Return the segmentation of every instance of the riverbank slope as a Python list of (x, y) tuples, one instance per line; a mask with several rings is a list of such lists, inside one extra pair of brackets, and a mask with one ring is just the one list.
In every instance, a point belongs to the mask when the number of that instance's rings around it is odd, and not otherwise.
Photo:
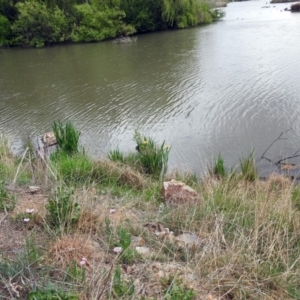
[[(139, 152), (126, 158), (117, 150), (109, 153), (110, 160), (91, 161), (82, 151), (71, 154), (63, 153), (61, 149), (49, 158), (37, 153), (29, 146), (19, 158), (12, 156), (7, 143), (3, 138), (0, 144), (0, 174), (1, 178), (0, 195), (0, 271), (1, 277), (0, 294), (10, 299), (56, 299), (58, 295), (62, 299), (221, 299), (298, 299), (300, 292), (298, 281), (300, 270), (299, 258), (300, 254), (300, 188), (284, 177), (273, 175), (266, 181), (261, 181), (257, 178), (252, 159), (243, 162), (242, 174), (234, 173), (226, 174), (220, 157), (207, 176), (199, 181), (194, 175), (172, 172), (163, 176), (140, 168), (136, 155), (149, 148), (152, 140), (143, 137), (137, 145)], [(161, 192), (163, 183), (172, 179), (180, 180), (192, 188), (198, 195), (197, 201), (176, 204), (163, 201)], [(170, 149), (163, 145), (157, 149)]]

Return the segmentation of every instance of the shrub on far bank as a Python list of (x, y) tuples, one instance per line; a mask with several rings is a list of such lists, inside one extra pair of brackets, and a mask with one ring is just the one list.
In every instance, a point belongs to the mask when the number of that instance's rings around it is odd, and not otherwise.
[(14, 23), (11, 24), (11, 27), (13, 38), (9, 44), (16, 45), (28, 45), (38, 47), (42, 47), (46, 44), (56, 43), (65, 41), (67, 39), (66, 34), (68, 26), (67, 19), (63, 11), (56, 7), (52, 9), (47, 8), (45, 4), (43, 3), (32, 1), (27, 1), (23, 2), (18, 2), (15, 6), (19, 12), (17, 18)]
[(71, 40), (75, 42), (91, 42), (100, 41), (113, 38), (121, 34), (133, 34), (135, 31), (133, 27), (129, 25), (125, 25), (122, 20), (124, 17), (124, 12), (118, 9), (110, 8), (106, 7), (98, 8), (94, 5), (86, 4), (75, 5), (76, 17), (76, 23), (73, 27), (71, 35)]
[(300, 12), (300, 3), (296, 3), (296, 4), (291, 5), (291, 11), (294, 12)]
[(0, 46), (8, 45), (8, 40), (10, 32), (10, 24), (8, 19), (4, 16), (0, 14)]

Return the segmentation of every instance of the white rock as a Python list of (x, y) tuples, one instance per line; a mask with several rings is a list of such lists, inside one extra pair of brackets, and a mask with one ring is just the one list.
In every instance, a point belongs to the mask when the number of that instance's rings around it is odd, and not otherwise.
[(146, 247), (141, 246), (141, 247), (139, 246), (135, 248), (138, 253), (142, 255), (144, 255), (150, 253), (150, 249)]

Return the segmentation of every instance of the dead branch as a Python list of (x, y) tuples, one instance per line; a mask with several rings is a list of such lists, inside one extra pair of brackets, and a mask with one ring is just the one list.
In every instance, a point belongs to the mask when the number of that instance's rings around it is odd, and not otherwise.
[(261, 159), (264, 159), (274, 164), (279, 168), (282, 163), (282, 162), (293, 158), (300, 157), (300, 154), (298, 154), (300, 151), (300, 149), (297, 150), (293, 155), (279, 159), (278, 161), (274, 161), (271, 159), (265, 156), (265, 155), (267, 152), (277, 141), (281, 140), (285, 140), (288, 138), (283, 138), (282, 136), (288, 132), (292, 130), (292, 128), (291, 128), (287, 130), (280, 133), (280, 134), (267, 148), (263, 153), (261, 157)]

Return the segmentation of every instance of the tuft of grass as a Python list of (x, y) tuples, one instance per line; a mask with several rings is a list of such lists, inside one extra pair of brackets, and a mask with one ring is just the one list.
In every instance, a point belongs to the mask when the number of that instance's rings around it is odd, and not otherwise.
[(60, 179), (68, 185), (76, 186), (81, 185), (90, 184), (92, 180), (92, 176), (93, 164), (89, 158), (85, 154), (79, 153), (74, 154), (70, 157), (65, 151), (60, 151), (51, 155), (51, 160), (58, 173)]
[(119, 149), (118, 147), (117, 149), (109, 151), (108, 154), (108, 158), (112, 161), (116, 162), (120, 162), (123, 163), (124, 161), (124, 156), (123, 154)]
[(117, 267), (114, 272), (113, 277), (113, 286), (112, 284), (113, 294), (118, 298), (122, 298), (125, 296), (130, 296), (134, 294), (134, 283), (132, 277), (129, 283), (126, 282), (121, 276), (121, 271), (120, 266), (117, 266)]
[(79, 297), (75, 294), (72, 292), (67, 291), (63, 291), (59, 289), (51, 288), (47, 288), (43, 289), (38, 289), (29, 293), (29, 297), (28, 300), (75, 300), (79, 300)]
[(183, 284), (181, 280), (177, 279), (173, 276), (171, 276), (167, 278), (161, 278), (161, 283), (163, 287), (164, 289), (165, 287), (164, 295), (164, 299), (169, 300), (190, 300), (195, 299), (196, 295), (195, 291), (193, 289), (189, 288), (188, 288)]
[(258, 176), (255, 164), (254, 153), (254, 151), (252, 151), (250, 155), (246, 158), (244, 158), (240, 159), (240, 165), (243, 178), (248, 181), (254, 181), (256, 180)]
[(9, 195), (5, 188), (5, 185), (3, 181), (1, 182), (0, 180), (0, 211), (11, 211), (14, 209), (16, 202), (16, 197), (13, 195)]
[(53, 131), (57, 142), (60, 149), (69, 155), (72, 155), (79, 152), (79, 138), (81, 134), (74, 126), (70, 121), (67, 121), (65, 125), (60, 121), (58, 121), (53, 123), (52, 128)]
[(66, 274), (67, 280), (74, 283), (78, 284), (82, 284), (85, 282), (86, 278), (86, 269), (78, 266), (78, 263), (74, 260), (73, 260), (70, 266), (67, 267)]
[(226, 176), (226, 172), (224, 164), (224, 160), (221, 155), (220, 153), (218, 156), (218, 157), (213, 166), (209, 172), (211, 175), (212, 176), (216, 176), (218, 178), (222, 178)]
[(137, 130), (134, 135), (134, 139), (137, 144), (136, 148), (139, 153), (138, 157), (141, 163), (146, 174), (150, 174), (157, 178), (161, 178), (166, 174), (167, 170), (168, 158), (170, 150), (170, 146), (166, 145), (164, 141), (160, 146), (151, 138), (146, 137), (141, 135)]
[(139, 256), (135, 249), (134, 249), (130, 247), (131, 243), (131, 234), (124, 228), (120, 226), (117, 229), (117, 233), (119, 241), (118, 240), (117, 246), (121, 246), (122, 250), (121, 254), (120, 254), (119, 258), (122, 263), (129, 264), (133, 263)]
[(46, 207), (48, 213), (46, 218), (50, 226), (54, 228), (58, 229), (63, 232), (65, 229), (69, 229), (78, 222), (80, 215), (80, 207), (78, 203), (74, 201), (73, 195), (74, 191), (71, 189), (64, 188), (60, 188), (55, 191), (53, 199), (48, 199), (48, 203)]

